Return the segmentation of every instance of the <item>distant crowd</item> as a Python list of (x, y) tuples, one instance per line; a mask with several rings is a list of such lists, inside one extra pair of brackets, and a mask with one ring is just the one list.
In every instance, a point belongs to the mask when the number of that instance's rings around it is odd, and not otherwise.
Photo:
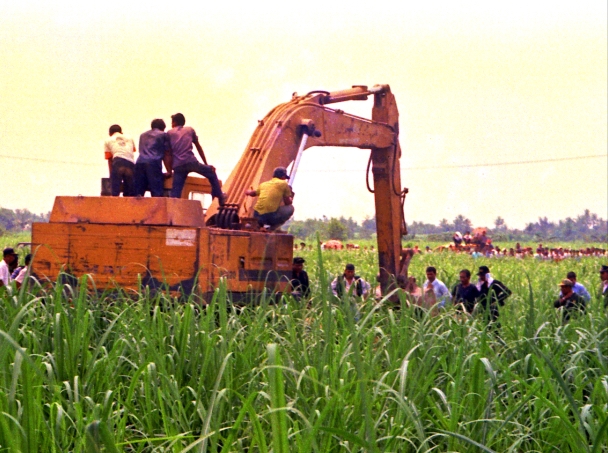
[[(585, 256), (593, 256), (600, 257), (608, 255), (608, 251), (602, 248), (592, 247), (581, 248), (547, 247), (540, 242), (535, 250), (533, 247), (522, 247), (519, 242), (512, 248), (501, 248), (492, 244), (492, 239), (486, 235), (486, 230), (482, 229), (480, 233), (476, 235), (472, 235), (469, 231), (463, 235), (459, 232), (455, 232), (452, 238), (453, 242), (446, 246), (440, 246), (435, 250), (449, 250), (455, 252), (461, 252), (468, 253), (474, 256), (497, 257), (511, 257), (520, 258), (533, 257), (540, 260), (549, 260), (558, 261), (568, 258), (573, 258)], [(426, 252), (430, 252), (429, 248), (428, 246)]]
[[(475, 258), (495, 258), (510, 257), (522, 259), (527, 258), (533, 258), (540, 260), (560, 261), (569, 258), (594, 257), (608, 257), (608, 250), (596, 247), (575, 248), (565, 247), (546, 247), (540, 242), (536, 248), (528, 246), (523, 248), (518, 241), (514, 247), (506, 248), (493, 245), (492, 240), (484, 235), (481, 241), (473, 242), (468, 231), (464, 236), (457, 232), (453, 238), (453, 242), (433, 248), (426, 246), (422, 250), (417, 244), (412, 249), (414, 254), (426, 254), (443, 252), (466, 253)], [(320, 244), (323, 250), (350, 250), (375, 251), (374, 246), (361, 246), (351, 243), (344, 244), (338, 240), (329, 240)], [(301, 243), (294, 243), (294, 250), (313, 250), (312, 244)]]
[[(464, 317), (482, 314), (492, 329), (499, 329), (499, 307), (503, 306), (512, 293), (506, 284), (498, 280), (492, 275), (488, 266), (484, 265), (480, 266), (477, 273), (477, 281), (471, 281), (471, 271), (463, 268), (459, 273), (459, 282), (451, 290), (437, 278), (437, 269), (433, 266), (426, 267), (426, 281), (419, 287), (415, 277), (407, 275), (409, 264), (415, 253), (413, 249), (403, 249), (401, 257), (401, 267), (397, 280), (397, 286), (393, 291), (393, 298), (400, 308), (403, 299), (407, 307), (430, 312), (433, 316), (448, 308), (448, 303), (454, 306), (457, 314)], [(572, 316), (584, 314), (591, 299), (591, 294), (577, 279), (576, 273), (571, 271), (555, 286), (559, 287), (559, 295), (554, 303), (554, 307), (561, 310), (563, 322), (568, 322)], [(339, 299), (349, 298), (356, 318), (358, 318), (357, 302), (366, 299), (372, 295), (371, 285), (356, 273), (355, 266), (350, 263), (345, 266), (343, 273), (332, 280), (330, 287), (332, 294)], [(305, 259), (296, 256), (293, 261), (293, 267), (291, 283), (292, 295), (298, 299), (309, 298), (311, 294), (309, 278), (304, 268)], [(608, 266), (603, 264), (599, 270), (600, 284), (598, 295), (602, 301), (604, 309), (608, 309)], [(376, 297), (381, 298), (380, 287), (376, 289)], [(398, 297), (401, 290), (404, 297)]]
[[(485, 247), (481, 250), (471, 247), (450, 244), (446, 246), (440, 246), (434, 249), (434, 250), (427, 246), (424, 253), (429, 253), (446, 251), (450, 251), (456, 253), (467, 253), (474, 257), (498, 258), (503, 257), (512, 257), (521, 259), (528, 258), (534, 258), (538, 260), (545, 260), (560, 261), (567, 258), (594, 257), (599, 257), (608, 256), (608, 250), (595, 247), (582, 248), (578, 249), (565, 247), (556, 247), (552, 248), (546, 247), (541, 243), (535, 249), (532, 247), (522, 247), (518, 242), (515, 247), (508, 248), (490, 245)], [(416, 253), (423, 253), (416, 245)]]
[[(451, 302), (459, 315), (470, 316), (482, 313), (492, 328), (500, 329), (499, 316), (499, 307), (503, 306), (512, 293), (506, 284), (493, 277), (488, 266), (483, 265), (478, 268), (476, 283), (471, 281), (471, 271), (463, 268), (459, 273), (459, 282), (451, 290), (437, 278), (437, 269), (432, 266), (426, 267), (426, 281), (419, 287), (416, 278), (408, 275), (409, 264), (415, 253), (413, 249), (403, 249), (401, 255), (400, 269), (396, 279), (397, 286), (393, 290), (393, 294), (399, 302), (396, 306), (401, 306), (402, 297), (398, 297), (401, 290), (408, 307), (413, 307), (417, 310), (424, 309), (436, 314)], [(570, 271), (558, 285), (560, 289), (559, 297), (554, 303), (555, 307), (562, 310), (563, 321), (567, 323), (574, 314), (584, 314), (592, 295), (577, 279), (576, 272)], [(344, 272), (332, 281), (329, 289), (336, 298), (350, 299), (355, 319), (359, 318), (358, 302), (372, 295), (371, 285), (356, 273), (355, 265), (349, 263), (344, 267)], [(19, 265), (18, 256), (13, 248), (8, 247), (3, 250), (3, 258), (0, 262), (0, 288), (14, 285), (18, 289), (27, 282), (34, 283), (34, 279), (30, 275), (31, 254), (26, 255), (24, 265)], [(294, 257), (291, 278), (291, 293), (297, 300), (308, 299), (310, 304), (311, 287), (308, 275), (304, 269), (305, 259), (301, 257)], [(608, 265), (602, 265), (599, 270), (600, 284), (598, 295), (603, 301), (603, 307), (608, 310)], [(378, 287), (376, 294), (377, 298), (382, 296)]]

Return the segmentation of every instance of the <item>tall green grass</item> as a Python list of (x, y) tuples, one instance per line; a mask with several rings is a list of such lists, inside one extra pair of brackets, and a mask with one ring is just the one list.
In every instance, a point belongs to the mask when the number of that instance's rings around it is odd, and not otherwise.
[(451, 308), (436, 317), (405, 309), (395, 310), (387, 300), (361, 302), (357, 318), (349, 300), (335, 300), (326, 287), (347, 261), (355, 263), (360, 274), (373, 283), (377, 269), (376, 254), (361, 251), (304, 252), (313, 285), (311, 305), (286, 297), (275, 305), (265, 296), (258, 307), (232, 308), (224, 286), (219, 287), (206, 308), (192, 301), (180, 302), (164, 294), (97, 294), (86, 291), (86, 284), (38, 292), (2, 292), (0, 303), (0, 451), (15, 452), (320, 452), (608, 452), (608, 318), (595, 296), (586, 315), (563, 325), (553, 305), (559, 281), (573, 268), (590, 291), (598, 286), (598, 259), (552, 263), (508, 259), (474, 261), (467, 256), (427, 255), (414, 258), (410, 270), (422, 280), (426, 265), (437, 265), (440, 278), (450, 285), (455, 283), (459, 270), (485, 264), (515, 292), (502, 309), (500, 334), (488, 330), (483, 319), (459, 320)]

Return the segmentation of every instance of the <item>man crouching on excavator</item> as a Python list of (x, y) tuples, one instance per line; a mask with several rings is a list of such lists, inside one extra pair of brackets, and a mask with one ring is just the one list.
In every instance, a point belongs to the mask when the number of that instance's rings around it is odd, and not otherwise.
[[(261, 183), (257, 190), (249, 190), (245, 191), (245, 195), (253, 197), (257, 196), (258, 200), (254, 207), (254, 217), (258, 222), (260, 226), (267, 230), (274, 231), (286, 222), (294, 214), (293, 198), (294, 194), (287, 182), (288, 178), (287, 171), (284, 167), (276, 167), (273, 172), (273, 178), (269, 181)], [(280, 206), (282, 200), (284, 205)]]

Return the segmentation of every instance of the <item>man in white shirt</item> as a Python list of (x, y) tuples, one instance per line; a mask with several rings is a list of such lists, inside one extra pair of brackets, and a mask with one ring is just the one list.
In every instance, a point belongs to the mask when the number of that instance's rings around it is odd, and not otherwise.
[(431, 266), (426, 268), (426, 273), (427, 279), (424, 283), (423, 287), (424, 291), (433, 291), (438, 304), (438, 307), (441, 308), (445, 307), (446, 302), (451, 300), (451, 295), (449, 290), (445, 284), (437, 279), (436, 276), (437, 271), (435, 267)]
[(17, 258), (17, 256), (13, 248), (8, 247), (3, 250), (3, 259), (0, 263), (0, 286), (8, 286), (10, 283), (10, 273), (9, 266), (14, 263)]
[(344, 290), (345, 293), (364, 298), (368, 296), (371, 288), (369, 283), (357, 275), (355, 275), (355, 266), (352, 264), (346, 264), (343, 275), (337, 277), (332, 281), (331, 286), (332, 291), (335, 296), (341, 297)]
[(120, 126), (115, 124), (109, 128), (109, 132), (110, 138), (105, 141), (104, 146), (105, 156), (108, 161), (111, 183), (111, 192), (112, 196), (119, 196), (121, 183), (123, 186), (123, 196), (135, 196), (134, 179), (135, 159), (134, 155), (136, 150), (133, 139), (128, 136), (123, 134)]
[(347, 264), (345, 267), (344, 273), (333, 280), (331, 284), (331, 289), (334, 295), (335, 296), (342, 299), (343, 295), (347, 295), (346, 299), (350, 300), (350, 304), (355, 322), (357, 322), (360, 318), (360, 314), (357, 302), (365, 299), (369, 296), (371, 287), (369, 283), (359, 276), (355, 274), (355, 266), (352, 264)]

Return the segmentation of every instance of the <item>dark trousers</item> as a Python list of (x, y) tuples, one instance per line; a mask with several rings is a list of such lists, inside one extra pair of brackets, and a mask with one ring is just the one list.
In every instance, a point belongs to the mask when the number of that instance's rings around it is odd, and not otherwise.
[(254, 211), (254, 217), (262, 227), (264, 225), (269, 225), (276, 228), (284, 224), (293, 215), (294, 211), (294, 205), (284, 205), (286, 206), (281, 206), (274, 212), (264, 214), (260, 214), (256, 211)]
[(180, 198), (188, 174), (192, 172), (197, 173), (207, 178), (211, 185), (212, 190), (211, 195), (214, 197), (219, 198), (222, 194), (221, 188), (215, 170), (211, 166), (203, 164), (199, 162), (195, 162), (189, 163), (174, 168), (173, 183), (171, 194), (171, 198)]
[(487, 304), (482, 301), (482, 305), (484, 309), (482, 313), (487, 322), (491, 329), (498, 330), (502, 327), (499, 321), (499, 313), (497, 305), (495, 302), (490, 303), (488, 308)]
[(134, 163), (121, 158), (112, 158), (111, 185), (111, 192), (112, 196), (119, 196), (120, 194), (121, 182), (123, 186), (123, 196), (135, 196), (134, 185)]
[(156, 162), (146, 163), (139, 163), (135, 164), (135, 173), (134, 178), (135, 190), (135, 194), (142, 197), (148, 189), (153, 197), (163, 197), (163, 183), (162, 164), (161, 160)]

